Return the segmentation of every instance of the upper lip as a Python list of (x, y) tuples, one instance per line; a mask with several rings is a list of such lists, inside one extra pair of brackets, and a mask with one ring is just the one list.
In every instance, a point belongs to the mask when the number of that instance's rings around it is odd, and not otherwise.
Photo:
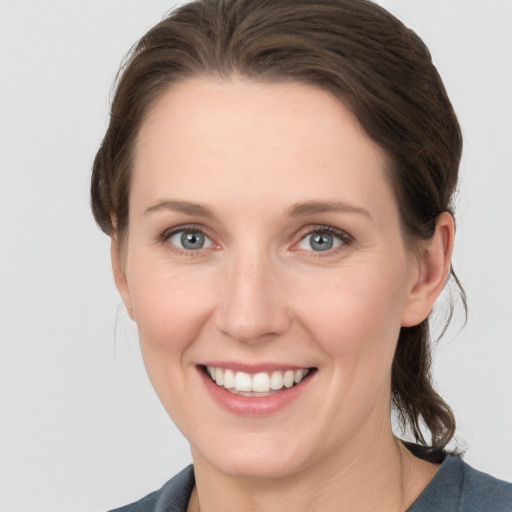
[(264, 363), (252, 364), (230, 361), (208, 361), (200, 364), (199, 366), (209, 366), (217, 368), (228, 369), (235, 371), (239, 371), (251, 374), (263, 372), (283, 371), (292, 370), (309, 369), (313, 366), (306, 365), (283, 363)]

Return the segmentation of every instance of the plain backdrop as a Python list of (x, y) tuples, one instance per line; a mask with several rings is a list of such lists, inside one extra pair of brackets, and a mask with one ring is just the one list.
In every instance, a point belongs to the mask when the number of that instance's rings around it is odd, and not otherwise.
[[(136, 331), (121, 306), (111, 278), (108, 239), (96, 228), (89, 210), (88, 183), (92, 160), (108, 121), (110, 89), (119, 63), (132, 44), (174, 5), (161, 0), (0, 0), (0, 512), (70, 512), (100, 511), (130, 502), (153, 490), (190, 461), (189, 448), (160, 405), (145, 376), (138, 349)], [(458, 229), (454, 265), (468, 293), (469, 319), (461, 334), (456, 324), (436, 350), (434, 373), (441, 394), (451, 403), (459, 423), (458, 436), (469, 464), (504, 479), (512, 480), (512, 237), (512, 2), (508, 0), (381, 0), (384, 5), (420, 34), (429, 46), (463, 126), (465, 145), (457, 207)]]

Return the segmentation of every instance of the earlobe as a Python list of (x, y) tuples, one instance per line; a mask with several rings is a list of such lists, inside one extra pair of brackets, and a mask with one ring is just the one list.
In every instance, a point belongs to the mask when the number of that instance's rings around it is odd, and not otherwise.
[(409, 298), (402, 314), (401, 323), (402, 327), (409, 327), (419, 324), (428, 317), (436, 300), (442, 291), (446, 283), (450, 269), (454, 240), (454, 223), (453, 218), (447, 211), (438, 216), (434, 235), (421, 250), (418, 260), (418, 268), (417, 277), (410, 292)]
[(116, 287), (120, 294), (122, 300), (129, 315), (132, 320), (134, 319), (133, 314), (132, 304), (122, 260), (122, 255), (119, 246), (116, 234), (112, 234), (111, 239), (111, 259), (114, 279)]

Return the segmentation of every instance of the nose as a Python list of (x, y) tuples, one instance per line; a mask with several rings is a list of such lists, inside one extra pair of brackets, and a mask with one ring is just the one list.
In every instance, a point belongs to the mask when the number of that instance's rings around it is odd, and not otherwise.
[(249, 343), (274, 338), (282, 334), (288, 329), (290, 322), (290, 317), (286, 302), (286, 291), (283, 285), (284, 280), (278, 264), (267, 255), (251, 253), (232, 257), (230, 261), (226, 262), (226, 266), (219, 290), (218, 303), (216, 310), (216, 327), (225, 335), (244, 343)]

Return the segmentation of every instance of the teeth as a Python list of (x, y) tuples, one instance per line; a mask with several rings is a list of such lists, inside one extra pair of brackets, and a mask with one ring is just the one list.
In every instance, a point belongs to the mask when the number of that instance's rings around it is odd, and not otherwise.
[(289, 370), (283, 371), (263, 372), (257, 373), (252, 375), (248, 373), (239, 371), (235, 373), (233, 370), (207, 366), (207, 372), (215, 383), (219, 386), (235, 392), (244, 392), (267, 393), (271, 391), (277, 391), (286, 388), (291, 388), (292, 386), (301, 382), (309, 372), (309, 369)]
[(215, 369), (215, 381), (219, 386), (223, 386), (224, 382), (224, 373), (220, 368), (216, 368), (218, 369)]
[(285, 387), (289, 388), (293, 386), (295, 377), (294, 371), (290, 370), (289, 370), (285, 372), (284, 377), (284, 383)]
[(270, 392), (270, 376), (266, 373), (258, 373), (253, 376), (252, 383), (252, 391), (257, 392)]
[(294, 380), (295, 384), (300, 383), (302, 379), (303, 379), (305, 375), (307, 370), (300, 369), (302, 370), (296, 370), (294, 376)]
[(233, 371), (228, 369), (224, 371), (224, 387), (227, 389), (231, 389), (235, 388), (235, 375)]
[[(243, 372), (237, 372), (235, 376), (235, 390), (240, 391), (248, 392), (252, 391), (252, 380), (250, 374)], [(217, 372), (223, 370), (217, 369)]]
[(282, 372), (278, 371), (274, 371), (271, 375), (270, 380), (270, 388), (273, 390), (278, 390), (282, 388), (284, 384), (283, 380), (283, 376)]

